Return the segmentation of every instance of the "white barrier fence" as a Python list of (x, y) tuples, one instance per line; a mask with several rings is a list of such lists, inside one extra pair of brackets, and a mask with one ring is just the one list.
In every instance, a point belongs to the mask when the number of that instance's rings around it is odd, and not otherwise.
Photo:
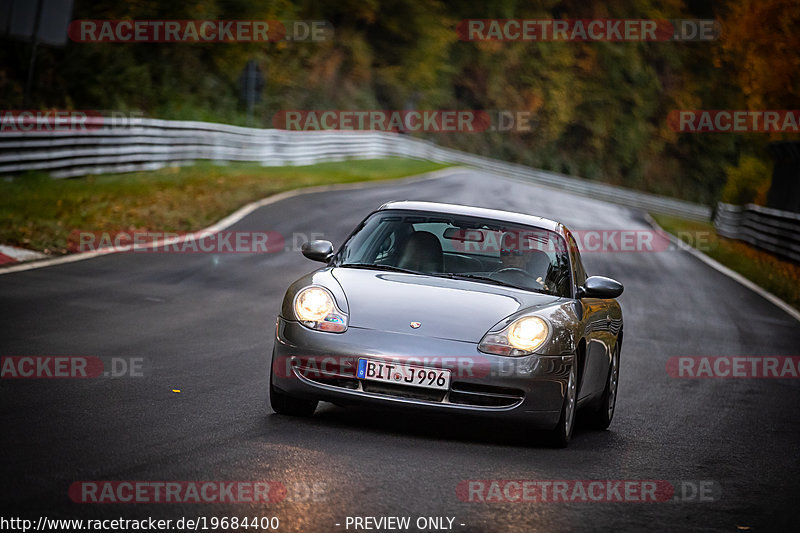
[(754, 246), (791, 260), (800, 262), (800, 213), (787, 212), (755, 205), (737, 206), (720, 202), (717, 207), (714, 223), (718, 233), (723, 236), (744, 241)]
[(712, 214), (709, 207), (531, 168), (441, 147), (433, 143), (397, 133), (374, 131), (295, 131), (249, 128), (204, 122), (139, 119), (126, 127), (108, 127), (102, 117), (87, 117), (84, 129), (33, 128), (37, 131), (0, 131), (0, 175), (12, 175), (30, 171), (46, 171), (54, 178), (65, 178), (93, 174), (151, 170), (170, 165), (190, 164), (197, 160), (256, 162), (266, 166), (302, 165), (348, 159), (370, 159), (395, 156), (466, 165), (501, 175), (508, 176), (632, 207), (699, 220), (708, 220)]

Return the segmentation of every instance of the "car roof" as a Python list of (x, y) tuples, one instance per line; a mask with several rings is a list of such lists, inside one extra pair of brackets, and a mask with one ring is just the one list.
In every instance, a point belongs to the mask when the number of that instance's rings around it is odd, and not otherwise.
[(392, 210), (419, 211), (430, 212), (453, 215), (462, 215), (520, 224), (556, 232), (563, 235), (566, 229), (561, 223), (537, 216), (501, 210), (453, 204), (418, 201), (393, 201), (386, 203), (379, 207), (377, 211)]

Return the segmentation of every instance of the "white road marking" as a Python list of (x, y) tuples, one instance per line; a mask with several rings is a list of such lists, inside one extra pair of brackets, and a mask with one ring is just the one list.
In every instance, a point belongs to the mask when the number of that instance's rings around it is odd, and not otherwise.
[(689, 253), (719, 272), (727, 276), (761, 296), (800, 322), (800, 312), (784, 301), (741, 275), (720, 263), (664, 230), (658, 224), (648, 213), (645, 218), (650, 225), (658, 232), (668, 239), (680, 249)]
[[(246, 205), (214, 224), (196, 232), (175, 238), (158, 240), (153, 242), (130, 246), (128, 250), (137, 250), (165, 246), (191, 239), (196, 239), (216, 233), (234, 224), (259, 208), (296, 196), (313, 193), (335, 190), (360, 189), (391, 184), (400, 184), (417, 181), (424, 181), (443, 178), (458, 172), (464, 172), (464, 167), (450, 167), (444, 169), (406, 178), (309, 187), (287, 191), (270, 196)], [(36, 261), (24, 263), (0, 269), (0, 275), (43, 268), (85, 260), (114, 253), (120, 253), (120, 251), (112, 247)]]

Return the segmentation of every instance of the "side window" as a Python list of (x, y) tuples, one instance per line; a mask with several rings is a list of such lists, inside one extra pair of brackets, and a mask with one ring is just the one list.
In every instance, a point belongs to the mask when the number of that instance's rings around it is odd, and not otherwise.
[(580, 286), (586, 281), (587, 277), (581, 258), (579, 249), (571, 233), (568, 233), (568, 242), (570, 255), (573, 271), (574, 282), (576, 286)]
[(344, 262), (363, 262), (368, 263), (372, 262), (391, 263), (391, 258), (397, 254), (398, 243), (403, 241), (401, 235), (405, 227), (397, 218), (385, 217), (379, 218), (375, 217), (367, 221), (354, 237), (346, 243), (344, 253), (340, 260)]

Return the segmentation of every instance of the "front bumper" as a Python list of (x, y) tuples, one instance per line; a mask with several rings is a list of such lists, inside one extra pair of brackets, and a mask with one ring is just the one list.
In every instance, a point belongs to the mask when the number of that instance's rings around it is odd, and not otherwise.
[[(278, 318), (271, 374), (272, 385), (287, 395), (342, 404), (355, 404), (418, 409), (436, 412), (466, 413), (494, 418), (521, 421), (542, 429), (552, 429), (558, 422), (571, 366), (575, 355), (506, 357), (479, 352), (476, 344), (422, 336), (349, 327), (346, 332), (339, 334), (311, 330), (296, 322)], [(450, 390), (442, 391), (360, 380), (355, 377), (355, 368), (360, 357), (383, 361), (451, 370)]]

